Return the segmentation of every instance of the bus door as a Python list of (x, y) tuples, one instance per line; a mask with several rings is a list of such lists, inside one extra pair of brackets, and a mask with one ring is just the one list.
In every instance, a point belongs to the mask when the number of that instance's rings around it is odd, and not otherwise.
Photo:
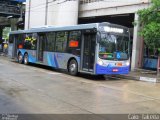
[(10, 35), (9, 38), (8, 52), (8, 56), (12, 58), (16, 57), (15, 56), (16, 51), (17, 47), (16, 49), (16, 43), (15, 36), (14, 35)]
[(82, 62), (81, 60), (82, 64), (81, 62), (82, 71), (90, 72), (93, 73), (94, 69), (95, 55), (95, 51), (96, 37), (96, 33), (92, 31), (89, 30), (86, 32), (87, 31), (83, 32), (82, 41), (82, 50), (81, 54)]
[(17, 51), (18, 47), (17, 49), (18, 45), (17, 47), (17, 42), (19, 38), (18, 39), (18, 35), (15, 35), (14, 40), (13, 49), (14, 47), (13, 53), (13, 57), (15, 57), (16, 59), (17, 55)]
[(45, 46), (45, 43), (46, 37), (44, 33), (38, 33), (38, 44), (37, 55), (37, 59), (39, 62), (43, 62), (43, 54)]

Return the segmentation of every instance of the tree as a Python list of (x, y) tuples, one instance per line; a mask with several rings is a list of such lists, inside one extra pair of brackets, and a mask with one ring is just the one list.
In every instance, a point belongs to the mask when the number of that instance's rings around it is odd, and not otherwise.
[(140, 34), (144, 39), (144, 41), (147, 47), (151, 49), (159, 49), (160, 47), (160, 0), (152, 0), (151, 3), (151, 7), (147, 8), (148, 9), (139, 10), (138, 12), (139, 18), (139, 22), (141, 27)]
[(9, 38), (10, 27), (5, 27), (3, 30), (3, 38), (6, 40), (10, 39)]

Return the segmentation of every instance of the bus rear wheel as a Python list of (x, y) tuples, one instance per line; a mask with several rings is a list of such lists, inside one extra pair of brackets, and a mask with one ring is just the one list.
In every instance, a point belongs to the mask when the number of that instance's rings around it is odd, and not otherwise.
[(18, 61), (21, 65), (23, 62), (23, 56), (20, 52), (18, 55)]
[(24, 57), (24, 64), (27, 65), (28, 65), (29, 61), (28, 60), (28, 54), (25, 54)]
[(74, 76), (78, 74), (78, 65), (76, 60), (74, 59), (72, 59), (69, 63), (68, 70), (70, 75), (74, 75)]

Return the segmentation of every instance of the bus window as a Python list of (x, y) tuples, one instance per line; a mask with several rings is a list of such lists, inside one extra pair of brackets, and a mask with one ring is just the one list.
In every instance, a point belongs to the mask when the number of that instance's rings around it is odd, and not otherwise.
[(47, 51), (52, 51), (53, 52), (54, 51), (55, 39), (55, 33), (53, 32), (49, 32), (51, 33), (46, 33), (47, 39), (45, 49)]
[(80, 55), (80, 51), (81, 39), (81, 31), (71, 31), (69, 35), (68, 49), (68, 52), (73, 54), (76, 55)]
[(31, 34), (25, 34), (24, 37), (24, 47), (25, 49), (36, 50), (37, 46), (37, 34), (35, 33)]
[(18, 34), (16, 38), (17, 40), (17, 47), (18, 49), (22, 49), (23, 47), (23, 41), (24, 43), (23, 39), (24, 41), (23, 36), (23, 34)]
[(56, 37), (56, 49), (55, 47), (56, 52), (65, 52), (67, 45), (68, 32), (57, 32)]

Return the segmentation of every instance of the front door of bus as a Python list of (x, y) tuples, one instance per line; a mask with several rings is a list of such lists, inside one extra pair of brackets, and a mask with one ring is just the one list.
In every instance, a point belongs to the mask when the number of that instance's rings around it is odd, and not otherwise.
[(43, 62), (43, 54), (45, 45), (45, 41), (46, 37), (45, 34), (41, 33), (39, 34), (38, 35), (38, 39), (39, 37), (38, 44), (38, 49), (37, 54), (38, 52), (37, 56), (38, 55), (37, 57), (39, 62)]
[(84, 33), (83, 36), (83, 40), (82, 45), (83, 43), (82, 48), (83, 49), (82, 56), (81, 54), (83, 60), (82, 61), (82, 70), (85, 71), (89, 72), (93, 72), (94, 68), (95, 56), (95, 50), (96, 38), (96, 34), (94, 33)]

